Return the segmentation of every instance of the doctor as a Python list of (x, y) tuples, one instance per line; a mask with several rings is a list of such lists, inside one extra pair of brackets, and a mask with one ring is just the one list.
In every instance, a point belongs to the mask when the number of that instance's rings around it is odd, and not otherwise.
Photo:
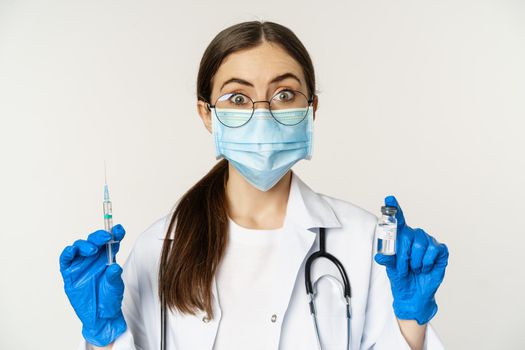
[[(385, 256), (375, 253), (376, 216), (352, 203), (313, 191), (291, 168), (300, 159), (311, 159), (313, 127), (318, 101), (312, 62), (304, 46), (288, 28), (272, 22), (242, 22), (223, 30), (210, 43), (202, 58), (197, 80), (198, 112), (206, 128), (214, 137), (216, 159), (223, 158), (198, 182), (182, 196), (172, 211), (155, 222), (138, 237), (123, 267), (118, 264), (106, 265), (105, 244), (110, 238), (109, 232), (99, 230), (65, 248), (60, 257), (60, 267), (67, 296), (82, 324), (82, 338), (79, 349), (123, 349), (152, 350), (161, 348), (161, 299), (166, 305), (164, 336), (166, 349), (192, 350), (259, 349), (343, 349), (347, 347), (346, 311), (341, 276), (336, 266), (327, 259), (316, 259), (310, 272), (315, 290), (318, 329), (314, 324), (305, 287), (305, 260), (320, 248), (320, 232), (324, 227), (326, 251), (338, 259), (347, 273), (351, 289), (350, 349), (444, 349), (429, 322), (437, 312), (435, 294), (443, 279), (448, 259), (448, 248), (421, 229), (409, 227), (396, 197), (386, 196), (385, 204), (397, 207), (398, 231), (396, 256)], [(112, 231), (119, 243), (126, 234), (122, 225), (115, 225)], [(334, 124), (341, 116), (332, 116)]]

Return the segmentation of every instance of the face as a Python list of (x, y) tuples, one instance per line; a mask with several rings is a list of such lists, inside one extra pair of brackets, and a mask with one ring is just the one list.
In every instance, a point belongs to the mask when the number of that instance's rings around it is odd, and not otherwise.
[[(285, 88), (297, 90), (310, 97), (301, 67), (289, 54), (277, 45), (266, 42), (252, 49), (239, 51), (228, 55), (223, 61), (214, 77), (210, 105), (216, 102), (217, 98), (227, 93), (238, 92), (249, 96), (253, 101), (270, 100), (276, 93)], [(197, 101), (197, 110), (205, 126), (210, 133), (212, 132), (211, 119), (211, 111), (208, 110), (204, 101)], [(256, 103), (255, 108), (268, 108), (268, 104), (264, 102)], [(314, 112), (313, 116), (315, 121), (315, 113), (318, 101), (316, 96), (314, 96), (313, 108)]]

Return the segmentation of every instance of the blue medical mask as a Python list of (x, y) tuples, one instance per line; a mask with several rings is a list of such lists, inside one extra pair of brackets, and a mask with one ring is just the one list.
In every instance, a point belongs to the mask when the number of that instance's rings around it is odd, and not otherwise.
[[(225, 158), (233, 165), (246, 180), (261, 191), (266, 191), (274, 186), (288, 171), (295, 163), (302, 159), (312, 159), (313, 121), (313, 107), (309, 105), (307, 114), (302, 121), (294, 125), (285, 125), (278, 122), (273, 118), (268, 109), (256, 109), (250, 120), (245, 124), (239, 127), (228, 127), (218, 120), (215, 109), (212, 110), (212, 133), (214, 137), (216, 152), (216, 159)], [(304, 109), (288, 109), (284, 110), (271, 111), (277, 118), (301, 118), (304, 114)], [(252, 110), (229, 110), (226, 117), (232, 120), (246, 120), (251, 115)], [(221, 112), (221, 118), (224, 122), (224, 112)]]

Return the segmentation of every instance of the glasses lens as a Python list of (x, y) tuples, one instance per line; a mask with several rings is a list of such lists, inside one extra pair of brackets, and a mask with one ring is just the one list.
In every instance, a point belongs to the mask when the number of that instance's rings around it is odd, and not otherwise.
[(247, 123), (252, 115), (253, 109), (253, 101), (248, 97), (240, 93), (228, 93), (218, 98), (218, 99), (215, 105), (215, 112), (220, 122), (229, 127), (238, 127)]
[(304, 119), (308, 112), (309, 103), (305, 95), (297, 91), (289, 90), (281, 90), (271, 99), (270, 109), (275, 119), (279, 122), (286, 125), (296, 125)]

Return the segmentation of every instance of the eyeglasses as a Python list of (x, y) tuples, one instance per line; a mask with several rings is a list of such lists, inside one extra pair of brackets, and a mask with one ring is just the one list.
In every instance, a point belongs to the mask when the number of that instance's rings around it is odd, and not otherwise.
[(225, 94), (219, 97), (213, 105), (207, 104), (209, 110), (214, 109), (218, 119), (221, 123), (228, 127), (241, 127), (250, 121), (255, 111), (255, 103), (260, 102), (265, 102), (269, 104), (269, 110), (272, 116), (277, 122), (288, 126), (292, 126), (301, 122), (307, 116), (309, 107), (313, 101), (313, 97), (309, 99), (300, 91), (288, 89), (283, 89), (278, 92), (272, 97), (270, 101), (264, 100), (254, 101), (248, 96), (237, 92)]

